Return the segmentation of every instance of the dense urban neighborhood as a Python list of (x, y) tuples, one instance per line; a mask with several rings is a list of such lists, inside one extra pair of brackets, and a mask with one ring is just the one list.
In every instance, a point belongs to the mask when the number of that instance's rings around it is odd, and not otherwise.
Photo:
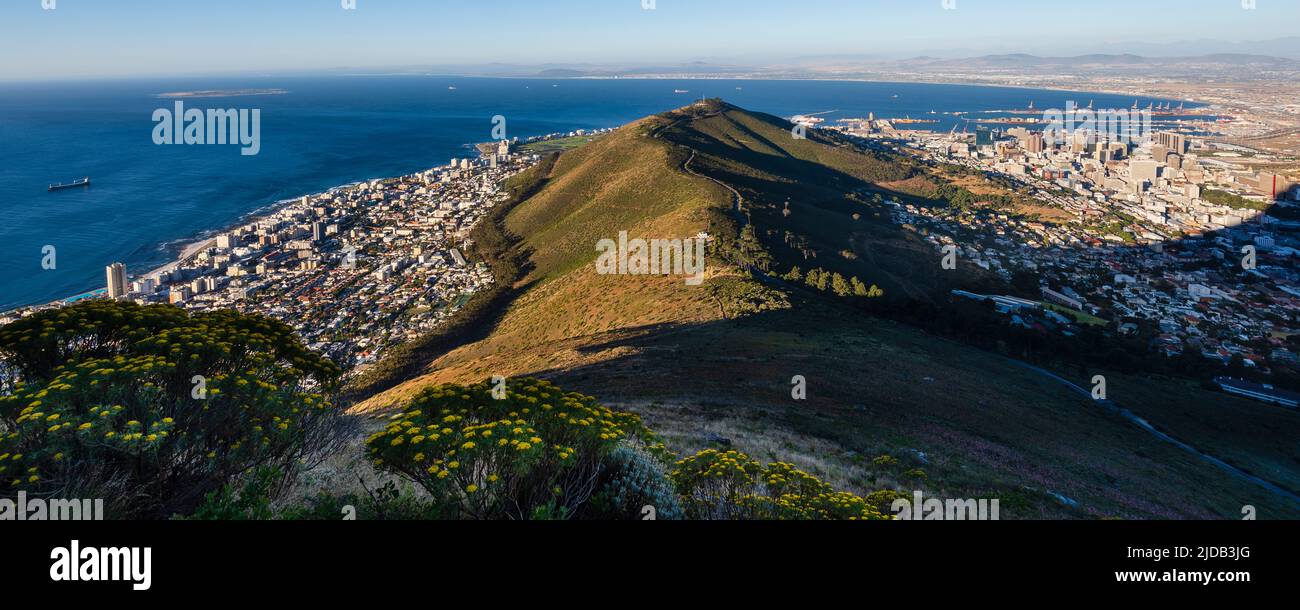
[[(309, 347), (326, 355), (348, 371), (378, 360), (387, 349), (428, 332), (455, 312), (471, 295), (494, 281), (485, 264), (467, 260), (462, 250), (472, 227), (494, 206), (504, 200), (502, 181), (537, 161), (537, 155), (511, 153), (511, 142), (503, 140), (478, 159), (456, 159), (449, 165), (398, 178), (361, 182), (310, 195), (186, 249), (179, 261), (138, 277), (130, 277), (121, 262), (107, 267), (107, 288), (87, 295), (132, 300), (141, 304), (168, 303), (191, 310), (233, 309), (267, 315), (290, 324)], [(6, 321), (68, 302), (60, 302), (4, 314)]]
[(477, 160), (459, 159), (448, 166), (391, 180), (374, 180), (307, 197), (272, 214), (218, 236), (211, 245), (176, 267), (132, 282), (126, 296), (147, 302), (166, 301), (192, 309), (232, 308), (266, 314), (291, 324), (311, 347), (348, 369), (377, 360), (386, 349), (428, 331), (455, 312), (468, 296), (493, 281), (485, 264), (468, 262), (460, 249), (474, 223), (506, 196), (500, 190), (501, 182), (536, 159), (510, 155), (507, 143), (500, 152)]
[(1243, 367), (1265, 369), (1272, 364), (1296, 365), (1300, 360), (1285, 340), (1299, 329), (1300, 287), (1297, 266), (1300, 188), (1282, 176), (1239, 164), (1245, 148), (1166, 130), (1134, 142), (1077, 129), (1054, 138), (1052, 132), (1013, 127), (1003, 131), (981, 125), (974, 134), (901, 129), (894, 121), (871, 119), (845, 121), (832, 128), (878, 146), (883, 144), (942, 167), (956, 166), (1006, 185), (1032, 205), (1030, 211), (994, 199), (937, 207), (888, 199), (893, 222), (924, 236), (940, 252), (953, 252), (961, 260), (1007, 279), (1033, 277), (1039, 289), (1032, 299), (958, 292), (957, 297), (997, 300), (997, 307), (1019, 324), (1072, 334), (1075, 324), (1107, 325), (1123, 335), (1147, 331), (1155, 350), (1173, 358), (1188, 350), (1227, 364), (1238, 358)]

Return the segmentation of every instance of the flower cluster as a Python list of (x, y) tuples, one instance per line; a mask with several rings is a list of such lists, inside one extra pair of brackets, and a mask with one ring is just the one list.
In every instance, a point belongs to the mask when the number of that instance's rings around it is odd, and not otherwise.
[[(230, 474), (297, 455), (313, 427), (333, 414), (323, 393), (332, 383), (338, 367), (304, 349), (289, 328), (267, 319), (226, 312), (191, 315), (171, 307), (145, 307), (104, 300), (27, 317), (0, 330), (0, 353), (6, 365), (19, 373), (12, 389), (0, 398), (0, 493), (57, 493), (71, 486), (111, 501), (119, 494), (125, 498), (114, 506), (124, 515), (187, 508), (159, 506), (155, 491), (176, 484), (197, 486), (178, 494), (193, 498), (220, 486)], [(48, 353), (62, 354), (62, 362), (48, 361)]]
[(655, 443), (653, 436), (635, 414), (615, 411), (597, 404), (594, 398), (575, 393), (565, 393), (545, 381), (522, 379), (512, 381), (507, 392), (493, 396), (493, 386), (486, 382), (472, 386), (444, 385), (426, 389), (366, 442), (368, 454), (377, 466), (415, 481), (453, 509), (470, 518), (531, 518), (538, 509), (549, 506), (571, 515), (592, 494), (591, 483), (603, 459), (623, 442)]
[(677, 462), (668, 476), (676, 487), (689, 516), (698, 519), (854, 520), (883, 519), (879, 511), (860, 497), (847, 492), (836, 491), (829, 485), (788, 463), (774, 462), (765, 466), (741, 452), (709, 449)]

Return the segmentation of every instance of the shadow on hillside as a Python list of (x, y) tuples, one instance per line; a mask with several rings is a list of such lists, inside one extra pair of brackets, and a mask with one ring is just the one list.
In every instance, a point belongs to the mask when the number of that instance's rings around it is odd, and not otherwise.
[[(865, 315), (835, 304), (801, 303), (799, 309), (760, 313), (745, 319), (694, 324), (653, 324), (610, 333), (578, 349), (588, 364), (520, 372), (519, 376), (539, 377), (638, 412), (679, 436), (677, 443), (706, 443), (718, 429), (728, 431), (743, 451), (748, 440), (763, 445), (779, 438), (795, 447), (821, 440), (835, 443), (848, 456), (898, 455), (911, 449), (929, 457), (942, 485), (962, 486), (987, 475), (1011, 488), (1047, 486), (1072, 498), (1104, 505), (1114, 502), (1126, 507), (1120, 514), (1150, 517), (1209, 517), (1202, 506), (1160, 501), (1153, 490), (1166, 490), (1158, 497), (1214, 496), (1223, 488), (1240, 484), (1235, 493), (1267, 495), (1232, 479), (1207, 462), (1187, 459), (1177, 447), (1153, 441), (1146, 432), (1060, 384), (977, 349)], [(1260, 433), (1279, 438), (1300, 437), (1300, 422), (1291, 420), (1261, 422)], [(795, 375), (806, 381), (807, 400), (795, 400), (791, 393)], [(1272, 411), (1241, 412), (1245, 419)], [(1204, 403), (1182, 407), (1192, 410), (1211, 407)]]
[[(696, 120), (714, 120), (732, 144), (746, 139), (773, 149), (773, 153), (735, 146), (702, 130), (673, 124), (662, 131), (663, 140), (697, 151), (693, 170), (737, 188), (746, 198), (742, 216), (773, 260), (765, 272), (779, 276), (793, 266), (820, 268), (885, 286), (886, 299), (838, 298), (798, 282), (788, 284), (797, 308), (702, 324), (660, 324), (607, 333), (576, 349), (587, 364), (523, 372), (614, 402), (643, 407), (658, 402), (653, 414), (696, 422), (728, 417), (758, 435), (771, 428), (801, 436), (829, 439), (858, 457), (910, 448), (932, 456), (938, 469), (952, 473), (953, 485), (990, 480), (970, 473), (994, 473), (992, 479), (1013, 489), (1050, 488), (1098, 505), (1122, 507), (1106, 514), (1199, 517), (1231, 515), (1255, 489), (1151, 439), (1142, 429), (1076, 395), (1056, 381), (990, 355), (994, 352), (1063, 371), (1082, 384), (1097, 363), (1129, 372), (1158, 361), (1142, 332), (1130, 337), (1117, 332), (1120, 320), (1101, 328), (1081, 326), (1068, 339), (1057, 329), (1017, 325), (987, 304), (951, 295), (953, 289), (1041, 298), (1037, 278), (1003, 278), (963, 260), (962, 273), (944, 272), (937, 245), (893, 221), (892, 208), (870, 196), (874, 193), (927, 207), (946, 204), (876, 186), (911, 174), (885, 155), (856, 149), (846, 141), (810, 132), (810, 142), (834, 148), (806, 149), (807, 143), (777, 146), (790, 124), (765, 114), (745, 126), (736, 117), (714, 114)], [(1237, 245), (1232, 232), (1198, 239), (1167, 241), (1159, 249), (1114, 246), (1043, 252), (1040, 270), (1076, 271), (1093, 255), (1118, 262), (1107, 273), (1162, 274), (1171, 268), (1227, 274), (1212, 281), (1232, 280), (1232, 260), (1202, 257), (1220, 236)], [(796, 375), (808, 383), (807, 400), (794, 400), (790, 392)], [(1300, 435), (1300, 427), (1260, 426), (1268, 434)], [(1188, 374), (1174, 366), (1154, 366), (1148, 373)], [(1231, 488), (1226, 505), (1217, 493)]]
[[(884, 188), (864, 176), (848, 173), (867, 163), (895, 164), (890, 180), (920, 174), (921, 163), (865, 149), (839, 134), (809, 129), (807, 142), (794, 138), (789, 121), (715, 101), (692, 123), (675, 125), (663, 133), (664, 140), (697, 151), (693, 170), (738, 189), (745, 198), (744, 218), (773, 260), (758, 265), (767, 273), (782, 274), (797, 266), (804, 275), (815, 267), (881, 286), (896, 311), (920, 305), (926, 310), (949, 303), (954, 290), (1038, 300), (1046, 298), (1039, 281), (1051, 274), (1047, 287), (1066, 297), (1057, 302), (1086, 301), (1087, 294), (1076, 298), (1072, 290), (1086, 291), (1091, 286), (1108, 286), (1114, 290), (1151, 292), (1148, 298), (1136, 302), (1184, 300), (1183, 307), (1111, 307), (1108, 301), (1095, 316), (1112, 322), (1110, 330), (1136, 334), (1172, 353), (1179, 334), (1228, 362), (1239, 352), (1259, 364), (1274, 350), (1295, 351), (1300, 346), (1260, 332), (1244, 346), (1230, 318), (1267, 319), (1284, 331), (1300, 327), (1295, 315), (1296, 296), (1280, 290), (1279, 285), (1297, 285), (1296, 257), (1259, 245), (1253, 254), (1255, 270), (1244, 269), (1244, 246), (1254, 246), (1252, 225), (1142, 245), (1095, 241), (1075, 247), (1049, 247), (1022, 255), (985, 230), (972, 239), (959, 235), (958, 273), (945, 270), (940, 243), (927, 238), (934, 226), (924, 219), (909, 221), (887, 199), (922, 208), (948, 208), (948, 201)], [(1299, 247), (1300, 211), (1278, 202), (1263, 213), (1274, 222), (1264, 242)], [(1212, 336), (1199, 337), (1184, 316), (1200, 317)], [(1188, 298), (1191, 285), (1225, 288), (1204, 297)], [(1008, 213), (992, 207), (974, 211), (990, 221)], [(779, 153), (746, 147), (745, 137)], [(1007, 270), (1000, 273), (986, 252)], [(1020, 268), (1036, 267), (1038, 272), (1012, 272)], [(1026, 222), (1035, 220), (1010, 214), (1011, 219)], [(1168, 312), (1181, 309), (1190, 313), (1174, 316)], [(809, 142), (829, 147), (808, 149)], [(786, 150), (799, 150), (802, 159)]]

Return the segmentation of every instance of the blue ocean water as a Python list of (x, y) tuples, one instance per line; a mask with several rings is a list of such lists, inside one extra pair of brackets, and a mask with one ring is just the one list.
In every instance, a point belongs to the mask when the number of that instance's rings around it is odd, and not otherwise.
[[(506, 116), (508, 137), (615, 126), (708, 96), (779, 116), (832, 111), (822, 118), (877, 116), (939, 119), (936, 129), (950, 129), (960, 119), (927, 113), (1026, 108), (1031, 101), (1039, 108), (1063, 108), (1068, 100), (1085, 106), (1092, 99), (1098, 108), (1129, 108), (1134, 99), (1112, 95), (972, 86), (816, 81), (636, 80), (558, 80), (399, 76), (268, 77), (216, 78), (0, 85), (0, 311), (72, 296), (104, 285), (104, 266), (116, 261), (126, 262), (131, 273), (142, 273), (170, 260), (179, 244), (224, 228), (277, 202), (360, 180), (406, 174), (474, 154), (469, 144), (490, 140), (493, 116)], [(187, 99), (186, 108), (255, 108), (261, 110), (261, 151), (257, 156), (242, 156), (238, 146), (158, 146), (152, 141), (154, 110), (173, 107), (173, 100), (158, 97), (167, 92), (279, 89), (284, 94)], [(91, 187), (49, 193), (47, 185), (91, 176)], [(43, 247), (56, 247), (57, 267), (42, 269)]]

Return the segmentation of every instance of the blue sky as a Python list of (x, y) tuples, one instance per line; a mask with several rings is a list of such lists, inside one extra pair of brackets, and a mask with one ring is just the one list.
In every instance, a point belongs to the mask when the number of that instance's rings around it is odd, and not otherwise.
[[(940, 0), (655, 0), (655, 10), (642, 10), (642, 0), (356, 0), (356, 10), (343, 10), (340, 0), (0, 0), (0, 80), (173, 74), (238, 73), (423, 64), (536, 63), (612, 63), (624, 65), (660, 65), (694, 60), (725, 63), (763, 63), (814, 55), (1018, 52), (1069, 54), (1120, 50), (1127, 43), (1168, 43), (1192, 40), (1257, 41), (1292, 35), (1291, 26), (1300, 21), (1300, 2), (1293, 0), (1257, 0), (1257, 10), (1243, 10), (1241, 0), (955, 0), (956, 10), (943, 10)], [(55, 10), (43, 10), (42, 2), (55, 2)]]

